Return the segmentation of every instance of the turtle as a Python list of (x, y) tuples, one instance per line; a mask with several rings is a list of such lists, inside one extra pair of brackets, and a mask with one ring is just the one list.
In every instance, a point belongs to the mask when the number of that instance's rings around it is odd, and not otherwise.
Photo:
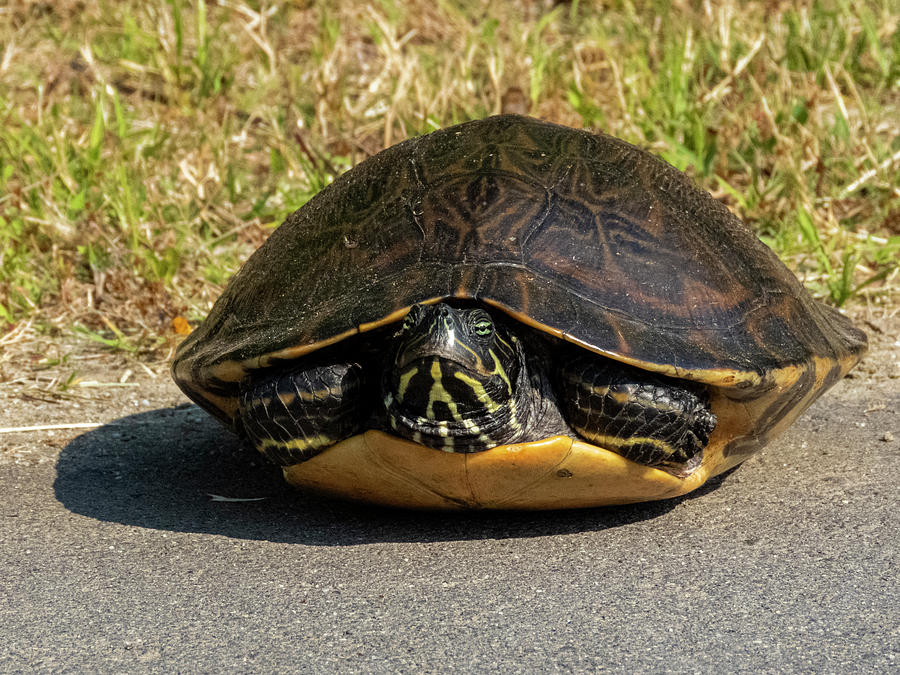
[(203, 322), (178, 346), (172, 368), (174, 378), (185, 394), (281, 467), (287, 481), (312, 493), (414, 509), (560, 509), (646, 501), (682, 495), (741, 463), (776, 436), (861, 359), (867, 337), (837, 310), (813, 299), (793, 274), (729, 209), (664, 160), (623, 140), (523, 116), (501, 115), (459, 124), (398, 143), (344, 173), (286, 219), (236, 273)]

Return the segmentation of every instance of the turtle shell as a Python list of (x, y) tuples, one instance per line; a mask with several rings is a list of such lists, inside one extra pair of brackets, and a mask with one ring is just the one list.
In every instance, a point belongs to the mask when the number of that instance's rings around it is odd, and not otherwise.
[(348, 171), (287, 219), (234, 277), (204, 323), (179, 347), (173, 368), (175, 379), (190, 397), (227, 423), (236, 416), (238, 384), (255, 370), (300, 357), (351, 336), (400, 319), (412, 304), (453, 297), (483, 301), (527, 324), (605, 356), (657, 372), (706, 383), (731, 401), (762, 401), (742, 414), (753, 418), (723, 449), (741, 457), (749, 453), (857, 362), (866, 345), (865, 336), (840, 313), (812, 299), (789, 270), (730, 211), (669, 164), (626, 142), (521, 116), (502, 115), (452, 127), (393, 146)]

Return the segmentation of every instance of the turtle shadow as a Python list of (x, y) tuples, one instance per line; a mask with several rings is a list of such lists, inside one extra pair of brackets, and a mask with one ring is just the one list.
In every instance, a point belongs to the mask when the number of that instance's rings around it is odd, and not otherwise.
[(215, 534), (243, 539), (325, 546), (343, 546), (382, 542), (425, 542), (532, 537), (604, 530), (658, 518), (685, 500), (715, 490), (722, 481), (714, 480), (690, 495), (658, 502), (560, 512), (416, 512), (357, 504), (307, 495), (286, 485), (278, 468), (270, 465), (197, 407), (184, 405), (126, 416), (75, 438), (60, 452), (54, 489), (57, 498), (69, 511), (98, 520), (167, 531)]

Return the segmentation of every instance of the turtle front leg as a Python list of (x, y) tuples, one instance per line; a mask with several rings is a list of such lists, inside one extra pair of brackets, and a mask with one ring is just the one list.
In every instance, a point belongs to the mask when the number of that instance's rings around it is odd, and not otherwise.
[(257, 449), (274, 463), (285, 466), (308, 460), (328, 447), (356, 433), (368, 415), (368, 399), (365, 395), (364, 369), (360, 363), (344, 363), (310, 365), (300, 369), (269, 374), (249, 383), (241, 390), (239, 411), (244, 433)]
[(700, 385), (655, 374), (598, 356), (576, 356), (560, 366), (559, 388), (564, 414), (570, 426), (585, 439), (641, 464), (663, 468), (677, 475), (688, 475), (698, 466), (710, 435), (717, 423), (716, 415), (710, 410), (708, 391)]

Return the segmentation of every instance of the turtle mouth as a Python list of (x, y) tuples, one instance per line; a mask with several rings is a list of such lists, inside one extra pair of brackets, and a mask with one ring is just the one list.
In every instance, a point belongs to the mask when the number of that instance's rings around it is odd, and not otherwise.
[(491, 376), (492, 372), (475, 352), (460, 341), (451, 332), (445, 337), (428, 339), (399, 351), (395, 359), (395, 368), (399, 371), (406, 371), (412, 368), (430, 367), (433, 362), (437, 362), (447, 370), (454, 371), (462, 371), (481, 378), (487, 378)]

